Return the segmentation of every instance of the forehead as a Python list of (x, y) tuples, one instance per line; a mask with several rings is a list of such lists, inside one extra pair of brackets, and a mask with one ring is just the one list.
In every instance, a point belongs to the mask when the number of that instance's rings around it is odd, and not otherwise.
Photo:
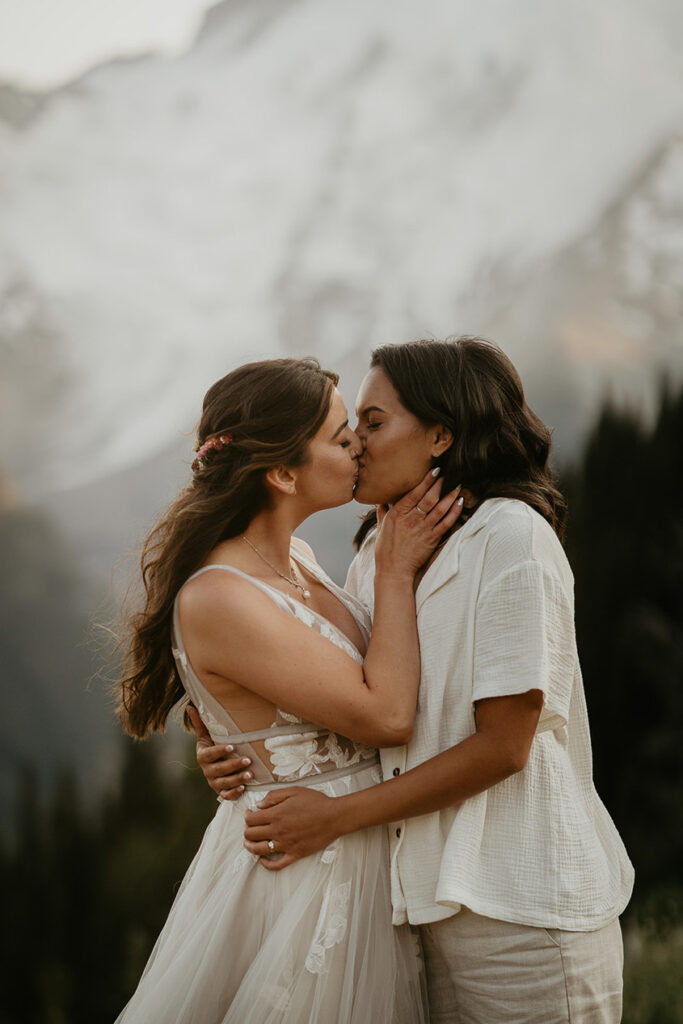
[(344, 401), (338, 389), (335, 387), (332, 391), (330, 401), (328, 416), (330, 418), (338, 419), (341, 414), (341, 420), (345, 419), (346, 409)]
[(378, 407), (385, 411), (396, 411), (402, 407), (397, 392), (385, 372), (379, 367), (372, 367), (361, 383), (356, 400), (356, 411), (359, 416), (369, 407)]
[(334, 431), (348, 418), (344, 401), (336, 386), (331, 393), (329, 409), (324, 423), (320, 431), (326, 431), (331, 428)]

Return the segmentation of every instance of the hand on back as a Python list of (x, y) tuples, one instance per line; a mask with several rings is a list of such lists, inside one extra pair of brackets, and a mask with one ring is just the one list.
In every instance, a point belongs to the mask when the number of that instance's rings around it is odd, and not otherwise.
[(249, 769), (250, 759), (232, 755), (233, 746), (214, 743), (199, 714), (195, 707), (191, 705), (187, 708), (187, 713), (197, 737), (196, 752), (197, 762), (209, 785), (220, 798), (234, 801), (243, 793), (245, 784), (252, 776)]

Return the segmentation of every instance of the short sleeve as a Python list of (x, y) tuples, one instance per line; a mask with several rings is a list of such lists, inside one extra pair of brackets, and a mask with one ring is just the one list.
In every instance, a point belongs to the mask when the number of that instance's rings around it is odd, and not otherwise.
[(562, 580), (538, 561), (526, 561), (503, 572), (484, 588), (478, 600), (476, 609), (473, 678), (473, 702), (485, 698), (518, 694), (537, 688), (544, 693), (544, 705), (536, 731), (559, 728), (567, 722), (577, 660), (572, 600)]

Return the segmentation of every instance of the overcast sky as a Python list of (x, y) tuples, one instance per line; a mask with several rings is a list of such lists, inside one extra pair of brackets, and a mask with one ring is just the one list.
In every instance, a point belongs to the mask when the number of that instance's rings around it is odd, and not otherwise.
[(0, 0), (0, 80), (33, 89), (50, 89), (67, 81), (94, 65), (112, 57), (154, 50), (173, 53), (183, 50), (192, 39), (206, 10), (214, 4), (214, 0)]

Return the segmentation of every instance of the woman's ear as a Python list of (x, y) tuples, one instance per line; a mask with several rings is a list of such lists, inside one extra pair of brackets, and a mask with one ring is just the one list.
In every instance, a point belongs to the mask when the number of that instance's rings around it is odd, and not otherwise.
[(450, 448), (453, 443), (453, 435), (449, 428), (442, 425), (436, 425), (432, 430), (432, 444), (431, 457), (437, 458)]
[(280, 465), (267, 471), (265, 475), (266, 483), (275, 490), (288, 495), (296, 495), (296, 473), (288, 467)]

